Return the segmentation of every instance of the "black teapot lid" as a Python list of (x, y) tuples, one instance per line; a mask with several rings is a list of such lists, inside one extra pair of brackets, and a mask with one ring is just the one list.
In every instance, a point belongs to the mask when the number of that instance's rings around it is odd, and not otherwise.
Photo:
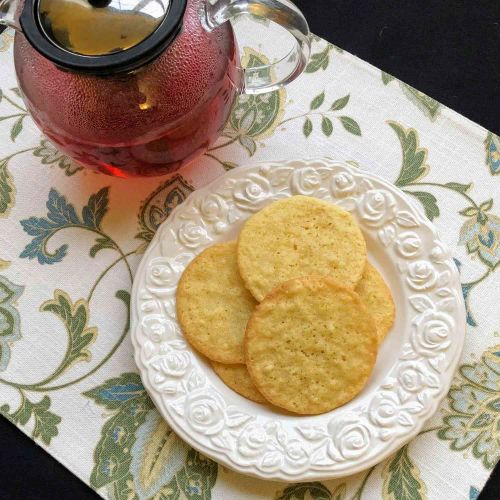
[(62, 68), (85, 73), (105, 75), (134, 70), (151, 61), (162, 53), (180, 31), (187, 0), (26, 0), (19, 19), (24, 35), (37, 51)]

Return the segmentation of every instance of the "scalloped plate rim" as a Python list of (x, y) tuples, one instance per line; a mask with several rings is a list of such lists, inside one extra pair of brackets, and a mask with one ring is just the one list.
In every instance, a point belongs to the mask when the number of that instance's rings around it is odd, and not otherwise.
[[(184, 428), (171, 419), (162, 404), (158, 404), (155, 396), (156, 390), (151, 386), (140, 358), (141, 348), (136, 335), (139, 324), (137, 310), (139, 283), (145, 272), (152, 249), (158, 246), (162, 232), (166, 226), (185, 210), (188, 201), (202, 198), (211, 193), (227, 179), (243, 177), (246, 172), (269, 165), (304, 163), (304, 166), (317, 162), (327, 162), (344, 165), (347, 169), (365, 174), (367, 178), (373, 179), (399, 194), (419, 216), (421, 224), (431, 231), (434, 236), (447, 251), (448, 246), (440, 241), (436, 228), (424, 215), (421, 207), (396, 186), (376, 174), (363, 170), (362, 167), (355, 169), (341, 160), (336, 160), (330, 157), (313, 157), (276, 161), (262, 161), (239, 167), (224, 174), (191, 193), (185, 202), (173, 209), (167, 220), (161, 224), (139, 264), (134, 279), (131, 297), (131, 338), (134, 351), (134, 359), (140, 374), (143, 384), (161, 415), (178, 435), (197, 451), (236, 472), (261, 479), (293, 482), (312, 481), (322, 481), (344, 477), (361, 472), (383, 461), (418, 435), (424, 425), (435, 413), (449, 390), (464, 347), (466, 330), (465, 319), (465, 305), (461, 290), (456, 296), (458, 303), (457, 311), (458, 323), (455, 328), (454, 339), (455, 348), (452, 360), (448, 360), (448, 370), (450, 374), (440, 388), (437, 394), (429, 404), (430, 410), (421, 418), (417, 418), (409, 433), (404, 436), (395, 436), (386, 441), (387, 445), (383, 451), (369, 459), (356, 462), (346, 470), (336, 471), (323, 471), (306, 469), (296, 474), (290, 475), (285, 473), (263, 472), (253, 467), (236, 462), (224, 453), (217, 453), (199, 444), (193, 435), (189, 434)], [(363, 157), (362, 164), (374, 164), (371, 160)], [(457, 268), (454, 269), (455, 277), (459, 276)], [(298, 417), (297, 423), (305, 417)], [(253, 215), (249, 211), (248, 216)]]

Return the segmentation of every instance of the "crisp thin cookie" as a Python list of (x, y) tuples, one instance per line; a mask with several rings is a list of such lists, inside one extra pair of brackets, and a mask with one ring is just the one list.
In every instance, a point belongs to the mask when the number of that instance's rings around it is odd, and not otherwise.
[(245, 338), (245, 353), (247, 368), (256, 387), (268, 401), (280, 407), (299, 414), (317, 414), (327, 412), (352, 400), (364, 387), (373, 369), (376, 359), (378, 342), (375, 322), (357, 294), (328, 278), (316, 276), (311, 276), (288, 281), (270, 292), (256, 308), (248, 323)]
[(323, 275), (334, 279), (348, 288), (354, 289), (361, 277), (365, 266), (367, 253), (365, 240), (353, 217), (341, 207), (315, 198), (302, 196), (293, 197), (275, 202), (248, 219), (241, 231), (238, 241), (238, 266), (244, 283), (258, 301), (262, 300), (269, 291), (284, 282), (294, 278), (311, 275)]
[(210, 359), (223, 363), (244, 363), (243, 339), (247, 321), (254, 309), (256, 302), (244, 285), (238, 272), (236, 256), (236, 242), (232, 241), (214, 245), (206, 249), (193, 260), (185, 270), (179, 283), (176, 297), (177, 317), (185, 336), (191, 345)]
[(226, 385), (239, 394), (250, 400), (260, 403), (264, 403), (267, 401), (258, 390), (251, 379), (245, 364), (224, 364), (211, 361), (211, 365), (216, 373)]
[(393, 325), (395, 316), (395, 307), (391, 291), (378, 271), (368, 262), (362, 277), (355, 290), (373, 317), (376, 323), (379, 343), (381, 343)]

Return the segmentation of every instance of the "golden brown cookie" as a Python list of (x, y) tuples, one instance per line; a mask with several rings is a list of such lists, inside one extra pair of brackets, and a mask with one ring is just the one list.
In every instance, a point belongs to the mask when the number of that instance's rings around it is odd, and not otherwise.
[(261, 301), (269, 291), (284, 282), (297, 277), (312, 275), (323, 275), (333, 279), (353, 290), (361, 278), (366, 261), (366, 246), (364, 238), (353, 217), (347, 212), (338, 206), (315, 198), (302, 196), (293, 197), (275, 202), (248, 219), (242, 229), (238, 241), (238, 268), (245, 284), (257, 300)]
[(236, 256), (236, 242), (232, 241), (214, 245), (206, 249), (191, 262), (185, 270), (178, 285), (176, 299), (177, 317), (186, 338), (195, 348), (210, 359), (223, 363), (244, 363), (243, 339), (247, 321), (254, 309), (256, 302), (244, 285), (238, 272)]
[(280, 407), (299, 414), (317, 414), (327, 412), (348, 402), (360, 392), (366, 383), (376, 361), (377, 349), (377, 332), (375, 322), (356, 293), (325, 277), (309, 276), (288, 281), (276, 288), (257, 306), (248, 323), (245, 338), (245, 353), (247, 368), (256, 387), (268, 401)]
[(255, 386), (249, 374), (245, 364), (224, 364), (215, 362), (211, 362), (213, 368), (216, 373), (226, 385), (239, 394), (250, 400), (260, 403), (265, 403), (266, 399), (262, 396)]
[(381, 343), (394, 323), (395, 313), (395, 307), (391, 292), (381, 275), (369, 262), (367, 264), (362, 277), (355, 290), (376, 322), (379, 343)]

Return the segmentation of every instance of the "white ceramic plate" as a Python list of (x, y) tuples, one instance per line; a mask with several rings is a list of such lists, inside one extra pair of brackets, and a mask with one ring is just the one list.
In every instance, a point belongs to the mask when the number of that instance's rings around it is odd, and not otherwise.
[[(177, 434), (197, 450), (236, 471), (267, 479), (290, 481), (321, 480), (356, 473), (381, 461), (417, 434), (448, 390), (462, 349), (465, 332), (465, 313), (458, 272), (449, 252), (439, 239), (434, 228), (403, 192), (377, 176), (328, 159), (258, 164), (233, 170), (206, 187), (195, 192), (162, 224), (144, 256), (135, 278), (132, 296), (132, 338), (135, 349), (135, 359), (145, 386), (162, 415)], [(224, 385), (207, 364), (184, 339), (176, 319), (175, 296), (177, 283), (187, 264), (202, 250), (213, 243), (236, 238), (245, 220), (271, 202), (295, 194), (311, 195), (338, 204), (351, 212), (359, 223), (367, 242), (370, 260), (384, 276), (392, 291), (396, 305), (396, 322), (380, 348), (376, 366), (366, 387), (353, 401), (331, 412), (315, 416), (295, 416), (245, 399)]]

